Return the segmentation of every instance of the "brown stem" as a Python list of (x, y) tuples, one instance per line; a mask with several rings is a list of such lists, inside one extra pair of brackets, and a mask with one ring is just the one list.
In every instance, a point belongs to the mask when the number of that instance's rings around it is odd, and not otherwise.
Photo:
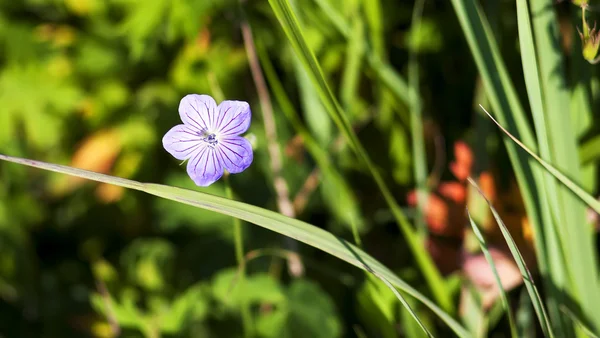
[[(280, 150), (278, 144), (276, 129), (271, 101), (263, 74), (259, 63), (253, 38), (251, 28), (246, 19), (242, 19), (241, 30), (248, 59), (252, 75), (259, 97), (266, 136), (270, 160), (270, 164), (274, 177), (274, 186), (277, 196), (277, 203), (279, 211), (284, 215), (290, 217), (295, 218), (295, 213), (293, 205), (289, 197), (289, 190), (288, 185), (282, 175), (282, 163)], [(245, 2), (240, 0), (240, 4)]]

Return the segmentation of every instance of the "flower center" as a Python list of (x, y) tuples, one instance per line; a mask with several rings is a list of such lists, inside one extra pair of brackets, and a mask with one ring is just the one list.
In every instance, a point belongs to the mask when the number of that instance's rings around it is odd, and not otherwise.
[(216, 134), (212, 133), (206, 133), (204, 139), (203, 137), (203, 141), (207, 143), (212, 146), (215, 146), (217, 143), (218, 145), (218, 140)]

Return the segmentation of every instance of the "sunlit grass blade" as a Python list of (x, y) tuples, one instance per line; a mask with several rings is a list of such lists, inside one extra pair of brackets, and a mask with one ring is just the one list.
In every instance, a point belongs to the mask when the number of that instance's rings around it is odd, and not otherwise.
[[(241, 220), (237, 218), (232, 218), (232, 223), (234, 230), (234, 242), (236, 261), (241, 272), (238, 283), (244, 286), (246, 275), (244, 256), (244, 244), (242, 226)], [(241, 310), (241, 314), (243, 327), (244, 337), (252, 337), (254, 329), (253, 326), (252, 317), (249, 304), (247, 304), (245, 300), (240, 304)], [(228, 173), (224, 178), (226, 195), (228, 199), (233, 200), (234, 197), (229, 180)]]
[(286, 236), (293, 238), (330, 254), (366, 271), (372, 271), (385, 278), (396, 287), (419, 300), (430, 309), (454, 331), (459, 337), (470, 337), (467, 331), (449, 315), (427, 298), (409, 285), (382, 264), (360, 249), (331, 233), (302, 221), (290, 218), (273, 211), (244, 203), (200, 192), (174, 187), (149, 183), (145, 183), (61, 165), (8, 156), (0, 154), (0, 160), (11, 162), (78, 177), (94, 181), (116, 185), (140, 191), (156, 196), (241, 219)]
[(569, 178), (553, 166), (542, 159), (534, 152), (527, 147), (519, 140), (509, 132), (499, 123), (481, 106), (480, 106), (483, 110), (496, 125), (510, 138), (531, 156), (558, 180), (568, 188), (591, 208), (596, 212), (600, 214), (600, 201), (597, 200)]
[(510, 328), (511, 336), (514, 337), (518, 337), (514, 316), (511, 310), (509, 301), (503, 286), (502, 285), (500, 277), (492, 257), (488, 249), (485, 239), (482, 234), (478, 227), (473, 220), (467, 208), (466, 211), (472, 228), (475, 235), (479, 243), (481, 249), (494, 275), (495, 280), (498, 287), (500, 291), (500, 296), (502, 304), (508, 318)]
[(310, 133), (301, 120), (292, 103), (286, 93), (268, 56), (261, 43), (257, 41), (257, 52), (269, 86), (274, 97), (280, 107), (282, 112), (294, 129), (302, 139), (307, 150), (313, 158), (321, 170), (322, 174), (322, 181), (332, 186), (335, 191), (339, 192), (339, 195), (335, 202), (330, 203), (333, 213), (339, 219), (350, 227), (355, 235), (356, 243), (360, 242), (358, 235), (364, 226), (364, 221), (354, 192), (342, 175), (331, 161), (329, 153), (319, 145), (317, 141)]
[(542, 301), (532, 276), (517, 246), (508, 230), (496, 210), (473, 179), (469, 177), (468, 182), (474, 186), (485, 200), (489, 207), (496, 221), (516, 263), (520, 271), (537, 316), (546, 337), (555, 337)]
[[(483, 12), (475, 0), (451, 0), (480, 74), (487, 96), (498, 120), (519, 137), (523, 142), (533, 149), (538, 149), (525, 112), (519, 100), (516, 90), (513, 85), (506, 66), (501, 57), (499, 47)], [(518, 151), (518, 147), (508, 140), (504, 140), (519, 186), (530, 223), (533, 229), (535, 246), (540, 270), (544, 273), (548, 272), (550, 264), (547, 245), (543, 237), (544, 221), (550, 219), (548, 208), (544, 208), (540, 197), (544, 194), (541, 178), (541, 168), (536, 168), (531, 160), (524, 154)]]
[(366, 270), (371, 273), (376, 277), (382, 281), (394, 294), (411, 316), (417, 323), (419, 326), (425, 333), (429, 337), (433, 337), (433, 336), (420, 320), (417, 315), (411, 307), (407, 301), (398, 291), (387, 279), (375, 272), (369, 269)]
[(365, 164), (378, 187), (384, 197), (414, 256), (436, 301), (448, 312), (454, 311), (451, 298), (445, 287), (442, 277), (418, 235), (409, 223), (406, 217), (397, 203), (383, 178), (375, 167), (367, 153), (359, 141), (349, 122), (347, 117), (328, 85), (320, 67), (313, 53), (307, 44), (298, 21), (287, 0), (269, 0), (270, 5), (283, 28), (294, 50), (311, 78), (325, 108), (350, 146), (355, 152), (359, 159)]
[(600, 338), (585, 324), (570, 310), (565, 306), (561, 306), (560, 310), (576, 324), (577, 324), (586, 335), (591, 338)]
[[(517, 2), (519, 37), (521, 44), (521, 54), (528, 92), (535, 92), (538, 102), (537, 107), (532, 106), (533, 121), (536, 128), (540, 157), (561, 170), (569, 173), (570, 178), (578, 182), (582, 181), (581, 166), (578, 160), (577, 145), (569, 103), (569, 88), (567, 84), (563, 51), (560, 47), (560, 37), (558, 19), (554, 10), (549, 10), (553, 5), (553, 0), (523, 0)], [(589, 288), (598, 289), (597, 278), (598, 272), (595, 257), (595, 246), (592, 235), (592, 228), (586, 224), (585, 213), (585, 205), (565, 187), (558, 183), (549, 173), (545, 172), (544, 177), (546, 193), (543, 197), (547, 200), (553, 215), (555, 232), (546, 234), (556, 236), (560, 247), (549, 251), (565, 263), (552, 265), (553, 280), (557, 290), (565, 290), (566, 296), (581, 305), (582, 312), (591, 318), (597, 318), (597, 314), (600, 310), (600, 299), (597, 292), (590, 293)], [(554, 302), (550, 301), (548, 305), (557, 328), (564, 326), (570, 331), (569, 325), (562, 325), (561, 314)], [(560, 299), (562, 295), (553, 292), (553, 299)]]
[(581, 164), (587, 164), (596, 161), (600, 160), (600, 136), (596, 136), (584, 142), (579, 148), (579, 156)]
[[(427, 167), (423, 123), (422, 109), (420, 97), (420, 88), (419, 69), (417, 52), (414, 48), (410, 50), (409, 57), (409, 80), (410, 90), (409, 94), (411, 111), (410, 120), (412, 143), (413, 170), (417, 197), (417, 212), (416, 223), (419, 230), (424, 234), (427, 230), (423, 215), (427, 201), (428, 194), (427, 183)], [(425, 0), (416, 0), (413, 10), (411, 31), (415, 34), (421, 29), (422, 14)]]
[(363, 62), (365, 45), (364, 23), (359, 14), (354, 14), (355, 18), (352, 23), (352, 33), (347, 44), (344, 69), (342, 75), (340, 90), (340, 96), (343, 107), (347, 112), (354, 113), (350, 110), (358, 96), (358, 92), (361, 76), (361, 71), (363, 66)]
[[(532, 29), (530, 21), (527, 1), (518, 1), (517, 6), (517, 18), (519, 34), (519, 42), (521, 49), (521, 57), (526, 87), (533, 118), (540, 155), (547, 159), (552, 158), (551, 141), (548, 134), (548, 129), (541, 82)], [(546, 229), (554, 229), (558, 231), (549, 231), (535, 237), (543, 237), (547, 245), (549, 274), (556, 289), (566, 290), (574, 290), (568, 286), (569, 267), (565, 266), (563, 253), (566, 247), (563, 243), (569, 237), (563, 233), (565, 227), (560, 225), (567, 222), (561, 222), (565, 216), (559, 201), (559, 194), (556, 180), (549, 173), (542, 171), (539, 176), (540, 197), (541, 207), (548, 211), (542, 214)], [(569, 329), (565, 329), (563, 320), (558, 309), (557, 301), (561, 296), (549, 289), (547, 300), (548, 310), (551, 318), (553, 318), (558, 332), (564, 334)]]

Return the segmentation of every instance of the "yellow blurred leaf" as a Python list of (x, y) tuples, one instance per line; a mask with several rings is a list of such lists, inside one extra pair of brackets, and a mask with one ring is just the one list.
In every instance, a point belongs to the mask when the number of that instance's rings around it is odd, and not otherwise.
[(123, 187), (113, 185), (104, 183), (100, 183), (96, 189), (96, 195), (101, 202), (108, 203), (113, 203), (119, 201), (123, 195), (124, 191)]
[[(109, 173), (115, 161), (121, 150), (121, 143), (119, 135), (115, 130), (111, 129), (97, 132), (86, 138), (81, 144), (75, 153), (71, 162), (71, 166), (78, 168), (101, 173)], [(82, 184), (85, 180), (79, 178), (71, 177), (69, 183), (71, 189)]]
[(98, 321), (94, 323), (93, 322), (91, 329), (92, 332), (94, 337), (103, 338), (109, 338), (116, 337), (116, 336), (113, 329), (109, 323), (102, 321)]
[(96, 12), (101, 9), (103, 2), (96, 0), (65, 0), (65, 5), (71, 12), (76, 14), (80, 16), (84, 16)]
[(67, 25), (43, 24), (36, 27), (35, 35), (42, 41), (51, 42), (54, 47), (66, 47), (70, 46), (75, 42), (76, 38), (76, 33), (75, 29)]

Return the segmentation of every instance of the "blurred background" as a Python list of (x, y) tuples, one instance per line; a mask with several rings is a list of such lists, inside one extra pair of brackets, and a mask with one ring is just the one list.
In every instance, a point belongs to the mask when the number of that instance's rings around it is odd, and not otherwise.
[[(161, 137), (180, 121), (177, 110), (180, 98), (189, 93), (209, 94), (218, 99), (248, 100), (253, 110), (253, 122), (247, 134), (255, 146), (255, 161), (246, 172), (229, 177), (235, 199), (279, 212), (281, 197), (293, 205), (292, 215), (351, 241), (353, 224), (358, 229), (364, 249), (427, 295), (421, 274), (375, 183), (340, 136), (266, 0), (107, 0), (0, 0), (0, 153), (68, 165), (141, 181), (166, 184), (226, 196), (223, 180), (203, 189), (195, 186), (182, 165), (162, 148)], [(348, 264), (315, 249), (250, 224), (242, 223), (248, 278), (239, 291), (231, 218), (105, 184), (99, 184), (0, 162), (0, 337), (240, 337), (245, 335), (240, 304), (250, 304), (255, 337), (413, 337), (422, 334), (389, 289)], [(293, 2), (308, 41), (357, 134), (407, 215), (417, 220), (414, 160), (423, 161), (430, 195), (424, 208), (425, 223), (416, 229), (427, 234), (427, 247), (455, 296), (456, 316), (475, 326), (484, 323), (484, 334), (504, 336), (508, 326), (496, 302), (498, 294), (493, 277), (466, 225), (464, 208), (467, 204), (486, 233), (506, 287), (517, 304), (523, 293), (519, 274), (483, 201), (471, 198), (464, 179), (473, 175), (494, 203), (532, 266), (532, 235), (499, 132), (477, 107), (487, 102), (476, 67), (453, 8), (448, 1), (426, 1), (418, 29), (412, 19), (414, 2), (385, 0), (305, 0)], [(481, 1), (521, 99), (526, 100), (518, 46), (514, 1), (489, 0)], [(414, 156), (411, 137), (410, 104), (383, 84), (374, 64), (383, 62), (390, 70), (406, 80), (410, 58), (417, 61), (424, 157)], [(579, 8), (556, 4), (566, 50), (577, 40), (569, 14)], [(416, 302), (414, 308), (439, 337), (452, 332)], [(277, 143), (284, 169), (274, 173), (268, 143)], [(260, 66), (267, 86), (255, 83), (250, 63)], [(595, 167), (586, 167), (587, 189), (595, 189)], [(283, 197), (272, 182), (280, 174), (289, 188)], [(315, 158), (325, 152), (330, 168), (320, 169)], [(272, 110), (257, 96), (261, 89), (267, 90)], [(254, 47), (241, 32), (250, 29)], [(275, 123), (265, 131), (265, 115)], [(406, 94), (409, 83), (395, 88)], [(277, 138), (265, 137), (274, 130)]]

